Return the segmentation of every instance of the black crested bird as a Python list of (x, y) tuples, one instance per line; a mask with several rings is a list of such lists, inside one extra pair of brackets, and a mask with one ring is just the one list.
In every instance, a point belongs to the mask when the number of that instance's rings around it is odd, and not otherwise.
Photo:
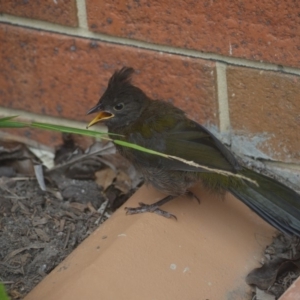
[(152, 100), (140, 89), (131, 83), (131, 76), (135, 71), (131, 68), (125, 67), (115, 72), (110, 79), (106, 90), (96, 106), (89, 110), (88, 114), (98, 112), (97, 116), (90, 122), (89, 127), (103, 120), (110, 132), (123, 135), (123, 140), (170, 155), (179, 157), (196, 163), (204, 167), (189, 165), (180, 161), (146, 153), (126, 147), (117, 146), (119, 152), (131, 162), (142, 174), (146, 182), (153, 185), (157, 189), (169, 195), (154, 204), (148, 205), (140, 203), (140, 207), (134, 208), (127, 208), (127, 213), (132, 214), (144, 212), (153, 212), (168, 217), (174, 216), (158, 207), (178, 196), (189, 193), (189, 188), (199, 180), (207, 188), (218, 193), (230, 192), (244, 203), (270, 224), (279, 230), (287, 234), (294, 234), (300, 237), (300, 195), (288, 187), (273, 179), (241, 166), (233, 155), (215, 136), (202, 126), (186, 117), (183, 111), (169, 103), (159, 100)]

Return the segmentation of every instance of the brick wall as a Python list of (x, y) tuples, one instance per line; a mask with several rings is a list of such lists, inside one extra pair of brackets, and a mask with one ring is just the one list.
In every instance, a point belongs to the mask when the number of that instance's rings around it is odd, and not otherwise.
[[(94, 0), (59, 0), (29, 1), (13, 0), (0, 2), (0, 109), (3, 115), (23, 114), (37, 120), (45, 120), (45, 115), (59, 123), (73, 120), (87, 122), (86, 111), (96, 103), (113, 71), (125, 65), (134, 67), (139, 74), (134, 78), (135, 82), (152, 97), (171, 101), (186, 111), (190, 117), (212, 129), (238, 153), (267, 162), (275, 171), (293, 173), (293, 183), (300, 183), (300, 2), (295, 0), (210, 1), (132, 0), (125, 1), (119, 0), (108, 1)], [(24, 134), (36, 137), (46, 143), (58, 143), (53, 134), (38, 134), (25, 130)]]

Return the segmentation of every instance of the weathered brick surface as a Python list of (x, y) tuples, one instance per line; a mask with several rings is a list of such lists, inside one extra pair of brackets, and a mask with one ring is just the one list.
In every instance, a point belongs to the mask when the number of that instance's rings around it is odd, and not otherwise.
[[(10, 129), (1, 129), (1, 132), (3, 132), (14, 135), (24, 137), (30, 139), (35, 142), (41, 143), (45, 145), (48, 145), (52, 147), (62, 145), (63, 141), (62, 138), (62, 134), (58, 132), (43, 130), (39, 129), (23, 128), (14, 129), (8, 128)], [(0, 118), (1, 116), (1, 108), (0, 110)]]
[(0, 72), (0, 106), (26, 110), (34, 113), (45, 114), (86, 121), (91, 119), (85, 116), (87, 110), (95, 105), (106, 87), (108, 80), (114, 71), (124, 66), (133, 66), (140, 75), (134, 76), (134, 82), (153, 98), (160, 98), (173, 102), (184, 110), (197, 121), (217, 124), (216, 115), (215, 67), (214, 63), (196, 59), (174, 55), (163, 54), (134, 48), (82, 39), (1, 24), (0, 29), (0, 44), (6, 46), (0, 48), (1, 67)]
[(216, 53), (228, 56), (240, 57), (255, 60), (261, 60), (291, 66), (300, 66), (300, 2), (296, 0), (279, 1), (275, 0), (262, 0), (242, 1), (238, 0), (224, 1), (200, 1), (186, 0), (182, 1), (164, 0), (160, 1), (134, 0), (125, 1), (119, 0), (107, 1), (87, 0), (88, 21), (91, 30), (98, 32), (162, 44)]
[(285, 75), (280, 73), (243, 68), (229, 67), (227, 71), (229, 100), (230, 109), (231, 125), (235, 133), (244, 135), (250, 137), (256, 136), (257, 145), (256, 146), (272, 158), (289, 162), (300, 162), (300, 78), (296, 76)]
[(2, 0), (0, 3), (0, 13), (5, 13), (13, 15), (18, 16), (46, 21), (59, 24), (68, 26), (77, 27), (78, 25), (77, 13), (76, 0), (66, 0), (62, 1), (58, 0), (28, 1), (20, 0)]
[[(33, 128), (20, 128), (16, 129), (10, 128), (1, 128), (1, 133), (5, 133), (29, 139), (35, 142), (41, 143), (45, 145), (48, 145), (55, 148), (63, 144), (62, 134), (58, 132)], [(94, 143), (94, 139), (90, 137), (79, 135), (72, 135), (72, 139), (77, 148), (78, 147), (84, 150)], [(0, 117), (2, 117), (1, 114), (1, 108), (0, 111)]]

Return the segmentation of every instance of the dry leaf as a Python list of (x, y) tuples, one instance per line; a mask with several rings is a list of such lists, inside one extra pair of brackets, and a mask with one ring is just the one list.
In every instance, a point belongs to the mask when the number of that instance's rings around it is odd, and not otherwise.
[(30, 257), (31, 259), (31, 255), (29, 253), (25, 253), (25, 254), (19, 256), (19, 260), (21, 263), (23, 267), (29, 260)]
[(87, 204), (87, 208), (93, 213), (97, 213), (97, 210), (96, 210), (91, 202), (88, 202)]
[(110, 168), (106, 168), (106, 169), (101, 170), (95, 173), (96, 177), (96, 183), (100, 186), (102, 186), (105, 191), (113, 182), (116, 177), (116, 173), (111, 169)]
[(87, 207), (87, 205), (85, 204), (80, 203), (76, 202), (73, 202), (69, 204), (70, 207), (78, 210), (81, 212), (84, 212)]
[(63, 174), (67, 177), (75, 179), (94, 179), (95, 175), (94, 173), (99, 170), (103, 168), (105, 165), (115, 170), (115, 166), (108, 161), (102, 158), (102, 156), (114, 153), (116, 151), (114, 145), (110, 143), (105, 144), (101, 142), (96, 142), (89, 147), (85, 151), (77, 145), (74, 139), (74, 135), (68, 134), (70, 135), (64, 135), (64, 144), (57, 149), (55, 158), (56, 166), (50, 170), (49, 170), (48, 174), (58, 173)]
[[(255, 269), (248, 274), (246, 281), (248, 284), (256, 286), (258, 291), (261, 290), (266, 290), (267, 294), (275, 295), (277, 300), (282, 294), (298, 276), (300, 272), (299, 268), (300, 266), (300, 249), (299, 238), (294, 236), (288, 236), (280, 234), (273, 240), (272, 244), (267, 247), (265, 251), (265, 262), (263, 266)], [(259, 298), (256, 294), (257, 299), (275, 299), (266, 296), (262, 293)]]
[(61, 231), (63, 231), (65, 226), (65, 222), (66, 220), (65, 219), (61, 219), (60, 222), (59, 227), (59, 231), (63, 232)]
[(256, 286), (260, 289), (265, 290), (269, 288), (275, 281), (279, 270), (282, 264), (284, 264), (285, 260), (286, 259), (278, 258), (274, 260), (264, 264), (262, 267), (254, 269), (247, 275), (246, 280), (247, 284)]
[(48, 219), (44, 217), (40, 218), (41, 217), (34, 217), (32, 221), (32, 225), (35, 226), (46, 224), (48, 221)]
[(35, 231), (36, 233), (42, 241), (47, 242), (51, 241), (50, 240), (50, 238), (47, 233), (43, 231), (43, 230), (39, 228), (35, 228)]
[(275, 296), (273, 295), (269, 295), (271, 294), (267, 293), (264, 291), (257, 288), (256, 289), (256, 300), (275, 300)]
[(7, 167), (12, 167), (16, 173), (23, 174), (30, 176), (34, 174), (33, 166), (33, 162), (38, 162), (38, 158), (36, 158), (30, 150), (23, 144), (16, 142), (0, 141), (0, 157), (1, 165), (5, 165)]
[(35, 175), (37, 179), (38, 184), (42, 191), (46, 191), (46, 187), (44, 177), (43, 170), (43, 166), (40, 164), (36, 165), (34, 165), (34, 169)]
[(119, 171), (117, 175), (115, 183), (114, 182), (115, 187), (125, 194), (126, 194), (130, 191), (132, 184), (131, 178), (130, 178), (128, 174), (123, 171)]
[(36, 249), (45, 248), (45, 244), (43, 243), (37, 243), (35, 244), (31, 244), (31, 245), (27, 247), (23, 247), (15, 250), (11, 252), (6, 255), (3, 261), (7, 261), (16, 255), (26, 250), (32, 249)]

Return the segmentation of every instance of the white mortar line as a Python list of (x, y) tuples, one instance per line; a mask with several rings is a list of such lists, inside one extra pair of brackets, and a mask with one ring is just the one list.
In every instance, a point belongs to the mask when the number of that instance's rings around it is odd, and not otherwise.
[(88, 30), (87, 14), (86, 9), (86, 5), (85, 0), (76, 0), (77, 12), (78, 19), (79, 25), (79, 27), (84, 29)]
[(78, 37), (94, 39), (100, 41), (124, 45), (162, 52), (181, 55), (185, 56), (217, 61), (233, 65), (253, 68), (271, 71), (280, 71), (286, 73), (300, 76), (300, 69), (268, 63), (252, 61), (246, 59), (223, 56), (218, 54), (210, 53), (204, 53), (199, 51), (161, 45), (158, 45), (131, 39), (116, 37), (98, 33), (94, 33), (85, 28), (77, 28), (67, 27), (42, 21), (29, 19), (3, 14), (0, 17), (0, 22), (3, 22), (15, 25), (36, 29), (65, 34)]
[(218, 105), (219, 122), (219, 126), (220, 132), (228, 144), (230, 143), (230, 116), (229, 112), (228, 93), (227, 87), (226, 68), (226, 64), (218, 62), (216, 63), (217, 83)]

